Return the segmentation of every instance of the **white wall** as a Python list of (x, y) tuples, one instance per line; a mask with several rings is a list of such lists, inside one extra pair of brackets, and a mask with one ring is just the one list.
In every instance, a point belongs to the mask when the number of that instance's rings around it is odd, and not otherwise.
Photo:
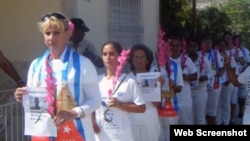
[[(102, 44), (108, 40), (108, 15), (107, 0), (77, 0), (77, 2), (75, 6), (76, 8), (74, 11), (74, 16), (82, 18), (90, 29), (90, 31), (86, 33), (86, 37), (85, 38), (91, 41), (95, 46), (100, 55), (100, 51)], [(143, 13), (144, 35), (144, 44), (151, 48), (153, 51), (156, 50), (157, 44), (157, 37), (159, 18), (159, 1), (157, 0), (143, 0)]]
[(158, 33), (159, 17), (159, 0), (143, 0), (143, 10), (144, 28), (144, 44), (153, 50), (154, 52), (157, 48)]
[(74, 15), (83, 19), (86, 25), (89, 27), (90, 31), (88, 32), (86, 32), (85, 38), (91, 41), (94, 45), (99, 54), (100, 54), (101, 51), (100, 51), (102, 44), (108, 40), (108, 34), (107, 30), (108, 26), (108, 18), (107, 4), (107, 0), (77, 0), (76, 5), (76, 9)]

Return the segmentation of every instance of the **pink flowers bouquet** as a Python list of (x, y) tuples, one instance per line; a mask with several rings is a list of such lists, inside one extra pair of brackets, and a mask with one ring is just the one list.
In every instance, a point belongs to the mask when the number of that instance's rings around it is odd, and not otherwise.
[[(171, 68), (170, 58), (171, 56), (170, 48), (171, 48), (169, 44), (170, 44), (170, 42), (168, 39), (167, 43), (164, 39), (165, 32), (163, 31), (161, 27), (159, 28), (158, 39), (158, 51), (156, 55), (157, 59), (158, 67), (159, 70), (161, 66), (162, 67), (166, 66), (167, 68), (167, 70), (169, 74), (170, 75), (172, 71), (170, 68)], [(167, 67), (166, 65), (167, 63)]]
[(108, 90), (109, 98), (111, 98), (113, 94), (114, 94), (121, 84), (121, 83), (119, 84), (115, 90), (114, 89), (117, 83), (118, 78), (119, 78), (122, 73), (122, 71), (125, 65), (126, 64), (129, 57), (130, 49), (123, 49), (120, 55), (117, 60), (118, 60), (119, 64), (116, 69), (115, 76), (115, 78), (113, 80), (113, 89), (110, 89)]

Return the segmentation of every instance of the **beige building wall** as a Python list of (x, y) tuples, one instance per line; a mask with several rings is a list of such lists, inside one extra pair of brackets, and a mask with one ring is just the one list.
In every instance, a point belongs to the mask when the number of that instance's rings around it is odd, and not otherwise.
[[(4, 0), (0, 2), (0, 15), (2, 19), (0, 25), (0, 37), (1, 49), (6, 57), (11, 61), (23, 79), (26, 80), (27, 74), (27, 70), (31, 61), (42, 54), (47, 47), (43, 44), (43, 38), (37, 27), (37, 22), (40, 20), (42, 16), (49, 12), (61, 12), (70, 18), (73, 17), (78, 17), (82, 18), (90, 29), (90, 32), (87, 32), (85, 38), (91, 41), (95, 46), (99, 54), (102, 44), (108, 40), (108, 1), (106, 0), (34, 0), (17, 0), (13, 1), (9, 0)], [(144, 36), (144, 43), (153, 50), (156, 50), (157, 44), (157, 35), (159, 16), (159, 0), (143, 0), (143, 14)], [(0, 89), (4, 89), (13, 88), (16, 83), (0, 70)]]
[[(0, 15), (1, 19), (0, 28), (1, 33), (0, 34), (0, 42), (1, 46), (0, 48), (4, 54), (12, 63), (22, 78), (26, 81), (28, 66), (29, 68), (30, 61), (42, 54), (46, 48), (43, 42), (43, 38), (37, 27), (37, 23), (41, 18), (44, 15), (49, 12), (62, 12), (66, 14), (64, 15), (70, 16), (72, 15), (73, 1), (65, 0), (16, 0), (14, 1), (10, 0), (4, 1), (6, 0), (0, 2)], [(7, 89), (14, 88), (16, 84), (13, 80), (9, 77), (0, 69), (0, 89)]]
[(0, 30), (1, 32), (0, 37), (1, 45), (1, 49), (8, 58), (13, 61), (29, 61), (33, 59), (39, 55), (43, 52), (45, 48), (44, 46), (42, 37), (37, 28), (37, 23), (45, 13), (57, 11), (61, 12), (66, 11), (62, 7), (66, 0), (20, 0), (10, 1), (0, 1), (0, 16), (2, 19), (0, 25)]

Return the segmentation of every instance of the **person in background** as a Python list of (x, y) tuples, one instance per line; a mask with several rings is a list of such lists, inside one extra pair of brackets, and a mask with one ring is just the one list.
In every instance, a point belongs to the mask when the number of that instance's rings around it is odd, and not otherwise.
[[(157, 111), (157, 102), (154, 102), (146, 101), (146, 111), (143, 113), (131, 113), (130, 115), (132, 124), (132, 128), (134, 139), (136, 141), (158, 141), (159, 139), (161, 129), (160, 128), (159, 117)], [(129, 59), (128, 61), (130, 65), (131, 70), (132, 70), (129, 74), (135, 81), (136, 79), (136, 74), (139, 73), (143, 73), (148, 72), (150, 71), (150, 67), (153, 60), (153, 54), (151, 50), (146, 46), (142, 44), (137, 44), (133, 46), (132, 46)], [(163, 84), (164, 83), (164, 79), (165, 78), (161, 77), (157, 79)]]
[(191, 59), (194, 63), (197, 69), (197, 73), (198, 77), (197, 80), (193, 81), (190, 82), (191, 88), (191, 92), (193, 101), (194, 117), (194, 124), (199, 125), (206, 125), (206, 105), (208, 97), (207, 88), (207, 81), (212, 78), (214, 73), (213, 72), (211, 68), (211, 64), (210, 63), (205, 55), (205, 47), (202, 43), (200, 48), (199, 45), (198, 41), (194, 38), (190, 38), (188, 41), (187, 46), (187, 54)]
[[(239, 69), (239, 73), (241, 73), (243, 68), (244, 68), (249, 64), (250, 60), (249, 50), (245, 47), (244, 47), (242, 43), (243, 41), (243, 39), (241, 35), (235, 35), (233, 39), (234, 43), (234, 46), (239, 49), (242, 53), (243, 57), (245, 61), (245, 63), (241, 64), (243, 63), (237, 63)], [(238, 100), (239, 112), (238, 117), (241, 118), (243, 117), (244, 107), (245, 107), (245, 103), (247, 92), (247, 84), (243, 84), (238, 87)], [(233, 119), (230, 121), (234, 121)], [(234, 117), (234, 115), (231, 116)], [(233, 112), (232, 114), (234, 114)]]
[(250, 125), (250, 94), (249, 89), (250, 91), (250, 66), (248, 65), (243, 68), (241, 73), (239, 73), (238, 77), (235, 73), (234, 68), (231, 68), (230, 63), (231, 65), (230, 59), (226, 59), (228, 60), (225, 60), (225, 69), (226, 67), (228, 77), (232, 84), (237, 87), (238, 86), (242, 85), (247, 84), (247, 94), (246, 98), (244, 111), (243, 114), (242, 124), (245, 125)]
[[(229, 57), (233, 57), (237, 64), (236, 68), (237, 66), (236, 73), (241, 72), (241, 70), (244, 66), (246, 64), (246, 60), (243, 57), (242, 51), (240, 49), (240, 42), (236, 43), (236, 41), (234, 44), (233, 35), (231, 32), (226, 31), (223, 35), (223, 39), (226, 40), (227, 44), (227, 46), (226, 51)], [(238, 97), (238, 87), (233, 86), (233, 94), (231, 96), (231, 109), (230, 120), (230, 124), (234, 124), (234, 118)]]
[(97, 52), (93, 44), (88, 40), (83, 37), (85, 37), (85, 33), (90, 31), (90, 29), (86, 26), (84, 21), (80, 18), (72, 18), (70, 19), (74, 26), (74, 30), (72, 35), (69, 40), (72, 47), (72, 48), (80, 54), (85, 56), (85, 57), (89, 58), (96, 67), (97, 69), (99, 68), (103, 68), (104, 66), (103, 62), (101, 58), (97, 53)]
[[(219, 99), (217, 111), (217, 124), (222, 125), (229, 125), (230, 123), (231, 105), (231, 98), (234, 93), (234, 87), (233, 85), (228, 78), (227, 73), (227, 71), (226, 71), (222, 74), (221, 79), (222, 84), (221, 87), (221, 93)], [(225, 60), (230, 59), (231, 65), (230, 63), (231, 68), (234, 68), (234, 73), (238, 72), (237, 71), (237, 66), (233, 56), (230, 56), (230, 53), (226, 51), (227, 49), (227, 43), (223, 38), (221, 41), (220, 39), (216, 45), (216, 49), (217, 48), (224, 59), (222, 60)]]
[(211, 67), (214, 73), (214, 76), (210, 79), (208, 81), (207, 87), (208, 94), (208, 98), (206, 108), (206, 120), (208, 125), (215, 125), (216, 123), (216, 119), (218, 104), (221, 91), (221, 87), (222, 83), (219, 78), (220, 78), (225, 71), (223, 63), (223, 58), (219, 52), (218, 49), (214, 48), (213, 47), (213, 40), (211, 35), (210, 34), (206, 34), (202, 39), (202, 42), (204, 42), (206, 47), (206, 52), (205, 56), (207, 57), (211, 65)]
[[(129, 116), (130, 113), (143, 113), (146, 109), (145, 102), (142, 96), (139, 88), (135, 80), (129, 75), (122, 73), (122, 70), (118, 69), (119, 65), (118, 57), (121, 55), (122, 49), (121, 45), (117, 42), (109, 41), (103, 44), (101, 51), (102, 53), (102, 57), (106, 70), (106, 72), (98, 76), (99, 82), (99, 87), (101, 95), (102, 103), (100, 107), (92, 114), (92, 121), (94, 130), (96, 134), (96, 141), (134, 141), (132, 131), (131, 124), (131, 120)], [(109, 122), (104, 119), (105, 114), (110, 110), (113, 114), (112, 122)]]
[(173, 48), (172, 50), (171, 46), (168, 46), (164, 53), (170, 55), (165, 58), (164, 65), (161, 66), (160, 63), (162, 61), (160, 56), (157, 56), (157, 65), (152, 65), (150, 71), (155, 72), (160, 72), (160, 76), (164, 78), (164, 83), (161, 87), (161, 100), (158, 105), (157, 108), (159, 118), (161, 127), (160, 137), (159, 141), (170, 141), (170, 125), (178, 125), (179, 115), (179, 106), (177, 96), (178, 93), (181, 92), (183, 85), (184, 85), (183, 74), (181, 66), (176, 63), (170, 58), (172, 53)]
[(11, 63), (4, 55), (0, 49), (0, 68), (10, 77), (16, 82), (17, 86), (18, 87), (22, 87), (26, 85), (26, 82), (23, 81), (19, 75), (14, 67)]
[(176, 94), (178, 100), (178, 104), (179, 110), (178, 108), (179, 119), (178, 124), (191, 125), (193, 124), (193, 105), (191, 93), (191, 89), (190, 82), (193, 81), (197, 80), (197, 71), (196, 67), (191, 59), (187, 56), (185, 51), (183, 49), (184, 45), (182, 48), (182, 39), (179, 37), (172, 37), (170, 42), (171, 50), (171, 60), (181, 66), (183, 75), (184, 84), (182, 87), (181, 91), (177, 93)]
[[(32, 141), (50, 141), (54, 140), (61, 141), (66, 140), (89, 141), (94, 141), (94, 133), (91, 122), (91, 113), (99, 107), (101, 103), (100, 94), (98, 86), (97, 72), (92, 62), (88, 59), (72, 50), (70, 46), (67, 42), (73, 31), (73, 25), (67, 17), (60, 13), (49, 13), (44, 16), (41, 19), (38, 23), (38, 27), (43, 36), (45, 44), (48, 48), (42, 56), (32, 61), (28, 72), (27, 87), (17, 88), (14, 94), (17, 102), (22, 102), (24, 95), (28, 94), (28, 89), (31, 87), (36, 88), (45, 87), (48, 92), (46, 95), (46, 101), (50, 104), (48, 110), (51, 115), (48, 120), (53, 122), (58, 128), (57, 137), (50, 137), (32, 136)], [(65, 105), (59, 104), (63, 102), (58, 99), (62, 94), (66, 95), (63, 100), (70, 102), (75, 102), (74, 106), (67, 104)], [(58, 98), (52, 101), (47, 99), (53, 99), (54, 95), (55, 91)], [(68, 132), (64, 132), (65, 128), (70, 129)], [(47, 123), (45, 126), (54, 126)], [(63, 107), (60, 111), (57, 107)], [(55, 108), (55, 103), (52, 103), (53, 101), (57, 103)], [(52, 111), (51, 109), (57, 109)], [(68, 98), (72, 97), (72, 99)]]

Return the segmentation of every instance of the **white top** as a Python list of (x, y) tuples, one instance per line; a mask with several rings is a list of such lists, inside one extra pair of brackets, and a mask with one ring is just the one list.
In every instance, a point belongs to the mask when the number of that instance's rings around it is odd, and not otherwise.
[[(191, 89), (190, 82), (185, 80), (184, 81), (184, 86), (182, 88), (181, 92), (177, 93), (178, 103), (181, 106), (189, 105), (192, 104)], [(186, 56), (186, 60), (185, 63), (186, 67), (182, 69), (182, 73), (184, 74), (188, 74), (188, 75), (196, 73), (197, 71), (196, 67), (192, 61), (188, 56)], [(181, 66), (181, 56), (175, 59), (171, 58), (172, 61), (173, 59), (173, 61)]]
[(198, 71), (197, 72), (197, 76), (198, 76), (196, 81), (194, 81), (190, 82), (191, 88), (191, 89), (195, 89), (195, 90), (199, 89), (203, 89), (205, 88), (206, 90), (207, 86), (207, 81), (199, 82), (199, 78), (202, 76), (207, 76), (208, 78), (208, 80), (212, 78), (214, 76), (214, 72), (211, 68), (211, 65), (207, 58), (204, 55), (204, 62), (203, 66), (204, 64), (203, 68), (204, 67), (201, 71), (201, 54), (199, 54), (199, 55), (195, 61), (194, 62), (195, 65)]
[(243, 84), (247, 84), (247, 95), (246, 99), (245, 110), (242, 122), (244, 126), (245, 125), (249, 125), (250, 123), (250, 103), (249, 105), (250, 101), (250, 67), (247, 67), (244, 72), (240, 73), (238, 77), (238, 81)]
[(238, 81), (243, 84), (248, 84), (248, 81), (250, 77), (250, 67), (248, 67), (243, 71), (245, 72), (240, 73), (238, 77)]
[[(145, 103), (146, 105), (146, 111), (143, 113), (132, 113), (130, 114), (131, 120), (132, 123), (137, 124), (148, 124), (155, 123), (159, 124), (159, 119), (157, 111), (157, 108), (151, 103), (153, 102), (147, 102)], [(130, 72), (128, 75), (135, 80), (136, 80), (136, 74), (135, 76), (133, 72)]]
[[(83, 56), (78, 55), (80, 60), (80, 78), (78, 84), (80, 90), (79, 94), (79, 98), (78, 102), (80, 107), (75, 107), (74, 110), (80, 115), (82, 111), (81, 108), (82, 108), (85, 114), (85, 118), (81, 118), (82, 125), (85, 130), (85, 136), (86, 141), (92, 141), (94, 135), (93, 130), (88, 130), (92, 127), (91, 120), (91, 116), (90, 116), (93, 111), (99, 107), (101, 101), (98, 87), (98, 83), (97, 74), (94, 66), (89, 59)], [(75, 69), (73, 65), (74, 64), (73, 57), (73, 50), (70, 50), (70, 54), (69, 61), (64, 64), (63, 61), (65, 54), (66, 48), (63, 53), (59, 59), (52, 61), (52, 70), (55, 75), (57, 88), (57, 95), (60, 91), (61, 85), (65, 83), (62, 79), (62, 70), (65, 70), (65, 66), (68, 66), (67, 71), (67, 82), (71, 94), (75, 97), (74, 87), (75, 75)], [(29, 87), (37, 87), (38, 85), (41, 87), (46, 87), (45, 79), (47, 76), (45, 69), (45, 61), (47, 57), (43, 57), (40, 61), (38, 57), (37, 59), (33, 60), (29, 68), (28, 74), (27, 85)]]
[[(242, 52), (239, 48), (233, 47), (232, 49), (228, 50), (226, 50), (226, 52), (227, 56), (235, 59), (235, 58), (243, 57), (244, 59)], [(236, 65), (235, 67), (235, 63), (234, 65), (233, 63), (234, 67), (238, 68), (236, 70), (236, 74), (237, 74), (242, 71), (242, 70), (244, 66), (241, 65), (240, 62), (236, 62), (236, 59), (235, 61)]]
[[(242, 54), (242, 56), (247, 63), (249, 63), (250, 61), (250, 57), (249, 50), (247, 48), (243, 47), (239, 48), (239, 49)], [(246, 65), (247, 64), (243, 65), (239, 62), (237, 62), (237, 67), (239, 72), (242, 72), (244, 68)]]
[[(127, 141), (128, 137), (132, 141), (132, 135), (131, 122), (129, 116), (129, 112), (127, 112), (118, 108), (114, 107), (109, 108), (110, 112), (112, 112), (112, 119), (110, 120), (105, 120), (105, 113), (108, 109), (107, 105), (108, 97), (108, 91), (113, 88), (113, 84), (112, 79), (108, 80), (103, 73), (98, 77), (99, 81), (99, 88), (101, 93), (102, 105), (97, 109), (95, 113), (96, 115), (96, 121), (98, 125), (101, 129), (101, 134), (100, 132), (97, 136), (99, 141), (118, 141), (117, 138), (120, 141)], [(135, 81), (130, 75), (122, 74), (119, 78), (117, 82), (117, 86), (118, 86), (122, 79), (126, 76), (125, 80), (122, 83), (116, 92), (113, 96), (114, 97), (123, 102), (128, 103), (133, 103), (137, 105), (141, 105), (145, 104), (145, 103), (141, 94), (138, 86)]]
[[(214, 74), (215, 76), (219, 68), (223, 68), (224, 66), (224, 60), (222, 56), (221, 55), (218, 50), (211, 49), (205, 56), (206, 56), (210, 63), (213, 71), (214, 71)], [(207, 81), (208, 83), (208, 88), (210, 89), (214, 89), (213, 86), (213, 82), (214, 84), (215, 77), (213, 77)], [(222, 84), (222, 82), (220, 81), (223, 81), (219, 79), (219, 83)]]
[(82, 55), (83, 55), (83, 52), (88, 51), (92, 52), (93, 53), (98, 56), (99, 56), (97, 53), (97, 52), (94, 46), (89, 40), (85, 39), (83, 39), (79, 44), (77, 48), (77, 52)]

